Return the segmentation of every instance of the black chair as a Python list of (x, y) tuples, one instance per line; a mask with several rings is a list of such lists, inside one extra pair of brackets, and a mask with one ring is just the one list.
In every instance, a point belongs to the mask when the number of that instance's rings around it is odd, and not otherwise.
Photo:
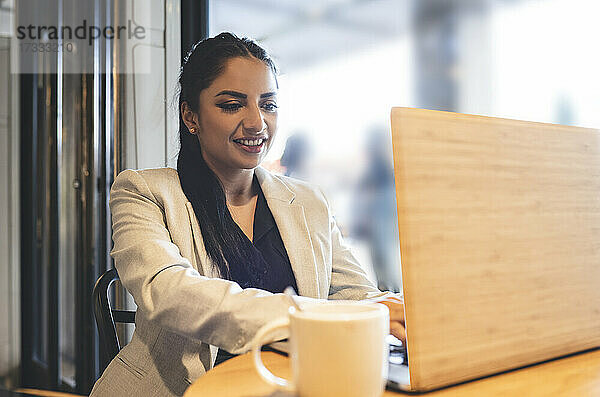
[(120, 350), (120, 345), (117, 336), (115, 323), (135, 323), (135, 312), (131, 311), (117, 310), (111, 309), (108, 296), (110, 287), (113, 282), (120, 279), (116, 270), (117, 269), (113, 268), (104, 273), (97, 281), (93, 290), (93, 308), (99, 335), (100, 355), (101, 370), (103, 371)]

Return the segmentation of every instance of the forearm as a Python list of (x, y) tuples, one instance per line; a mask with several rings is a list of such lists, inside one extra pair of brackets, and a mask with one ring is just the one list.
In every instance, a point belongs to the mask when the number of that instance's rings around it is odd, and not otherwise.
[(160, 326), (173, 332), (220, 347), (231, 352), (240, 352), (248, 349), (253, 335), (261, 326), (274, 319), (285, 315), (289, 304), (285, 296), (256, 289), (242, 289), (237, 283), (217, 278), (210, 278), (200, 274), (187, 258), (183, 257), (178, 246), (172, 242), (170, 233), (165, 224), (165, 213), (160, 202), (151, 192), (142, 176), (134, 171), (129, 171), (117, 177), (111, 191), (111, 210), (113, 218), (113, 233), (114, 247), (111, 253), (122, 283), (134, 298), (140, 315)]

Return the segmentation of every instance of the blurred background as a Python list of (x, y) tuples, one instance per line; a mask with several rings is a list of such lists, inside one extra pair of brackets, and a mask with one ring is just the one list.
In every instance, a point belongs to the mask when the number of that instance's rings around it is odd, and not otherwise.
[[(400, 263), (389, 119), (391, 106), (405, 106), (600, 128), (600, 54), (598, 48), (600, 3), (587, 0), (67, 0), (0, 0), (0, 348), (0, 385), (5, 388), (27, 387), (87, 394), (104, 367), (92, 311), (91, 293), (95, 280), (112, 265), (109, 253), (112, 246), (107, 194), (114, 177), (121, 169), (175, 166), (178, 147), (176, 97), (176, 81), (182, 58), (196, 40), (225, 31), (256, 39), (270, 51), (280, 67), (280, 131), (264, 166), (276, 172), (319, 184), (329, 197), (340, 228), (366, 270), (382, 289), (401, 290)], [(60, 44), (64, 51), (34, 51), (18, 34), (18, 26), (79, 24), (83, 18), (98, 26), (132, 23), (145, 29), (142, 40), (94, 40)], [(125, 292), (118, 288), (111, 299), (118, 306), (135, 307)], [(119, 336), (126, 342), (132, 327), (118, 328)], [(57, 44), (47, 35), (36, 41)]]

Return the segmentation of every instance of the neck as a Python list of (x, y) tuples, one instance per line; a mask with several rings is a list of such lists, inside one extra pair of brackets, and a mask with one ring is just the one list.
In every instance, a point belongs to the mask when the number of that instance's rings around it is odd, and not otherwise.
[(241, 206), (247, 204), (257, 193), (257, 188), (253, 185), (254, 169), (239, 169), (227, 171), (216, 170), (211, 167), (223, 186), (227, 203), (234, 206)]

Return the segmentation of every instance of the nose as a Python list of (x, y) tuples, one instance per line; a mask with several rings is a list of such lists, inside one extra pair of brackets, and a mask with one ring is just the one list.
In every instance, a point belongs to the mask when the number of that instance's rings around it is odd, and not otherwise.
[(263, 115), (261, 111), (258, 107), (247, 107), (248, 110), (246, 116), (241, 124), (246, 132), (254, 134), (257, 134), (263, 131), (266, 127)]

